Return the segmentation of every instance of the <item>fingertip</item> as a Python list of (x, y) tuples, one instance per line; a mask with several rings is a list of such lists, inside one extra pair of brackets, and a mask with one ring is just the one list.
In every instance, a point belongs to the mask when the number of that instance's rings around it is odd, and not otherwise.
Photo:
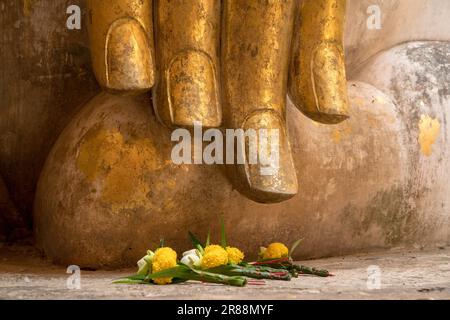
[(111, 26), (108, 33), (106, 43), (106, 89), (113, 91), (135, 92), (138, 93), (150, 90), (154, 83), (154, 61), (150, 43), (147, 35), (143, 27), (137, 20), (130, 18), (124, 18), (114, 22)]

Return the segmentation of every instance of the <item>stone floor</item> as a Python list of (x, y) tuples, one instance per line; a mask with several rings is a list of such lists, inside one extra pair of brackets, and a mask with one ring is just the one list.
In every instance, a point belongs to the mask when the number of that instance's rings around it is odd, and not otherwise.
[(265, 285), (249, 285), (244, 288), (238, 288), (198, 283), (166, 286), (112, 285), (111, 280), (132, 273), (136, 270), (100, 271), (81, 271), (81, 289), (69, 289), (67, 283), (70, 276), (65, 268), (53, 265), (40, 257), (32, 247), (0, 245), (0, 299), (241, 299), (398, 299), (450, 299), (450, 247), (444, 247), (428, 249), (397, 249), (384, 252), (325, 259), (305, 262), (304, 264), (328, 269), (336, 276), (328, 278), (302, 276), (289, 282), (267, 281)]

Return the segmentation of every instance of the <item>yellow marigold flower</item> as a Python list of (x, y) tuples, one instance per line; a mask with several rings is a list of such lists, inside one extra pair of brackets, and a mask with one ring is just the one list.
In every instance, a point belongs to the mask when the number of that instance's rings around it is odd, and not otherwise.
[[(177, 264), (177, 256), (176, 252), (172, 249), (168, 247), (163, 247), (165, 248), (160, 248), (156, 251), (152, 261), (152, 273), (154, 273), (175, 267)], [(156, 279), (153, 279), (154, 283), (162, 285), (166, 284), (170, 284), (172, 282), (172, 278), (160, 278)]]
[(210, 252), (216, 251), (217, 250), (222, 251), (220, 250), (224, 250), (222, 246), (218, 245), (210, 245), (204, 248), (204, 253), (206, 254)]
[(244, 258), (244, 253), (240, 250), (238, 248), (232, 247), (227, 247), (226, 249), (228, 256), (229, 263), (236, 264), (238, 264), (242, 262)]
[(280, 243), (271, 243), (262, 254), (262, 256), (264, 260), (269, 259), (277, 259), (281, 258), (288, 257), (289, 253), (288, 249), (284, 244)]
[(228, 264), (228, 255), (227, 251), (220, 246), (216, 245), (211, 245), (207, 247), (206, 246), (204, 256), (203, 254), (201, 265), (203, 269), (209, 269)]

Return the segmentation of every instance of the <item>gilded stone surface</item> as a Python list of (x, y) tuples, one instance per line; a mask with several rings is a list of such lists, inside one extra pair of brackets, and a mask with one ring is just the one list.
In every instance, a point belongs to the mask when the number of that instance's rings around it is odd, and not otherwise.
[(87, 4), (89, 12), (90, 47), (93, 67), (97, 79), (102, 87), (107, 90), (120, 93), (136, 93), (148, 91), (154, 85), (155, 72), (153, 36), (152, 5), (152, 0), (144, 1), (117, 1), (89, 0)]
[[(294, 196), (299, 191), (286, 128), (286, 101), (290, 60), (292, 55), (290, 90), (294, 103), (310, 118), (327, 123), (336, 123), (347, 119), (347, 92), (343, 48), (343, 33), (345, 18), (346, 0), (305, 0), (300, 7), (295, 0), (271, 1), (258, 1), (179, 0), (171, 1), (155, 0), (153, 17), (151, 1), (133, 0), (120, 0), (114, 1), (97, 0), (88, 2), (90, 15), (91, 54), (98, 81), (106, 90), (123, 94), (137, 93), (153, 86), (153, 105), (158, 120), (168, 127), (191, 127), (200, 122), (205, 127), (219, 127), (258, 130), (262, 129), (279, 130), (279, 171), (271, 176), (261, 174), (261, 164), (250, 164), (247, 155), (244, 163), (227, 170), (236, 189), (255, 201), (269, 203), (284, 201)], [(258, 151), (262, 151), (266, 141), (258, 141)], [(295, 20), (299, 26), (294, 30)], [(296, 45), (292, 48), (293, 38)], [(155, 37), (153, 42), (153, 24)]]
[[(360, 80), (349, 87), (350, 119), (331, 127), (306, 119), (290, 105), (286, 118), (288, 126), (273, 112), (246, 119), (253, 126), (265, 124), (268, 117), (273, 119), (270, 125), (285, 126), (289, 139), (299, 192), (283, 204), (261, 205), (247, 199), (235, 190), (217, 167), (174, 166), (170, 161), (170, 131), (162, 128), (150, 110), (151, 100), (148, 94), (136, 99), (105, 96), (83, 106), (99, 90), (92, 73), (86, 25), (90, 20), (85, 1), (4, 0), (0, 8), (0, 25), (4, 36), (0, 38), (0, 57), (3, 63), (0, 74), (0, 171), (19, 216), (25, 219), (13, 227), (32, 224), (31, 214), (36, 184), (45, 160), (62, 130), (70, 123), (49, 157), (39, 184), (34, 223), (39, 243), (49, 257), (59, 262), (79, 261), (83, 265), (108, 266), (134, 263), (148, 246), (156, 246), (160, 237), (164, 237), (181, 249), (186, 242), (184, 231), (188, 228), (202, 235), (225, 213), (228, 227), (246, 250), (253, 250), (255, 245), (272, 240), (288, 242), (300, 235), (307, 239), (299, 253), (301, 257), (335, 255), (398, 245), (445, 242), (449, 240), (448, 223), (448, 128), (448, 52), (450, 3), (439, 0), (348, 0), (345, 39), (346, 62), (349, 78)], [(171, 92), (193, 92), (194, 82), (184, 81), (184, 76), (192, 77), (197, 66), (206, 65), (204, 57), (195, 50), (173, 60), (174, 78), (179, 80)], [(133, 19), (132, 26), (120, 23), (113, 37), (134, 34), (138, 42), (151, 44), (151, 35), (136, 30), (159, 27)], [(81, 30), (66, 30), (64, 12), (70, 4), (81, 5), (83, 25)], [(193, 96), (173, 95), (173, 105), (186, 106), (188, 100), (214, 105), (215, 96), (199, 91)], [(366, 29), (368, 5), (378, 5), (383, 13), (381, 30)], [(205, 68), (195, 74), (202, 83), (212, 83), (212, 68)], [(257, 70), (242, 73), (242, 83), (261, 75)], [(191, 111), (183, 107), (174, 118), (187, 119)], [(214, 62), (221, 83), (223, 79), (222, 63)], [(218, 114), (209, 110), (197, 116), (212, 119)], [(151, 79), (151, 69), (134, 68), (148, 75), (140, 79)], [(223, 124), (230, 121), (222, 100)], [(148, 56), (144, 45), (135, 55)], [(154, 60), (146, 59), (158, 69), (156, 47)], [(274, 199), (286, 200), (279, 188)], [(251, 45), (248, 50), (255, 54), (259, 53)], [(418, 38), (433, 41), (415, 43)], [(206, 30), (205, 24), (199, 24), (199, 30)], [(403, 46), (393, 48), (397, 43), (409, 43)], [(179, 70), (190, 71), (178, 77)], [(128, 66), (125, 60), (116, 64)], [(160, 79), (157, 71), (153, 81)], [(4, 210), (0, 215), (6, 221)]]
[(302, 1), (300, 14), (294, 34), (294, 44), (290, 74), (290, 80), (289, 93), (297, 107), (309, 117), (319, 122), (333, 124), (343, 121), (348, 118), (348, 105), (344, 51), (343, 45), (346, 5), (347, 0), (316, 0), (314, 1)]
[[(414, 62), (429, 51), (438, 57), (449, 46), (442, 43), (430, 47), (426, 42), (397, 47), (392, 54), (396, 57), (404, 55), (400, 64), (397, 59), (394, 70), (411, 69), (406, 73), (382, 73), (391, 77), (372, 79), (387, 92), (395, 82), (407, 84), (408, 91), (400, 91), (391, 97), (363, 82), (351, 82), (349, 86), (349, 120), (333, 126), (314, 122), (304, 116), (291, 104), (288, 108), (288, 127), (297, 174), (301, 192), (290, 200), (274, 205), (258, 204), (241, 195), (229, 183), (219, 166), (197, 165), (175, 165), (170, 160), (171, 145), (169, 131), (159, 124), (155, 116), (149, 112), (147, 97), (125, 98), (102, 94), (89, 103), (64, 132), (48, 160), (39, 185), (35, 211), (36, 233), (39, 245), (54, 261), (62, 263), (77, 261), (84, 266), (115, 266), (133, 264), (149, 246), (157, 246), (161, 236), (179, 251), (189, 249), (185, 233), (187, 229), (204, 236), (212, 226), (217, 226), (220, 216), (224, 215), (230, 239), (250, 255), (257, 252), (260, 245), (273, 241), (289, 242), (300, 237), (305, 238), (297, 257), (311, 258), (400, 245), (449, 241), (447, 213), (449, 191), (446, 175), (450, 165), (445, 155), (448, 130), (442, 126), (433, 144), (431, 157), (424, 155), (420, 141), (420, 114), (427, 114), (445, 124), (448, 100), (445, 95), (437, 96), (437, 92), (443, 92), (449, 82), (441, 81), (442, 90), (421, 91), (414, 81), (414, 70), (423, 70), (423, 64)], [(109, 178), (124, 165), (121, 159), (135, 159), (125, 171), (124, 184), (116, 188), (133, 188), (133, 195), (126, 190), (120, 191), (130, 195), (131, 202), (125, 204), (110, 191)], [(388, 71), (392, 61), (385, 55), (371, 61), (368, 74), (379, 74), (375, 66)], [(432, 99), (416, 105), (418, 117), (401, 111), (410, 108), (413, 97), (426, 94)], [(153, 150), (160, 150), (141, 171), (139, 166)], [(84, 150), (92, 150), (91, 166), (84, 166)], [(439, 68), (434, 68), (433, 77), (445, 78), (447, 73)], [(116, 161), (118, 168), (101, 164)], [(428, 65), (441, 65), (437, 60)], [(133, 150), (141, 150), (133, 158)]]

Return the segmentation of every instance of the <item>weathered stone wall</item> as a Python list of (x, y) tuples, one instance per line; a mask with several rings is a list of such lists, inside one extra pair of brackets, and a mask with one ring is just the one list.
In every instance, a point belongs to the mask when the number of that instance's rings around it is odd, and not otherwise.
[[(69, 30), (65, 27), (67, 7), (72, 4), (80, 5), (85, 16), (85, 0), (70, 1), (66, 0), (49, 1), (45, 0), (1, 0), (0, 5), (0, 29), (2, 29), (0, 58), (3, 64), (0, 70), (0, 172), (9, 188), (13, 199), (22, 215), (31, 224), (31, 209), (37, 180), (44, 161), (53, 143), (80, 105), (98, 91), (90, 66), (90, 62), (84, 16), (82, 30)], [(348, 5), (346, 39), (347, 62), (350, 71), (378, 52), (389, 48), (399, 43), (414, 40), (450, 40), (450, 26), (447, 22), (450, 11), (450, 3), (438, 0), (350, 0)], [(382, 26), (381, 30), (367, 30), (366, 25), (368, 15), (367, 8), (371, 5), (379, 5), (381, 10)]]
[(231, 241), (248, 252), (256, 252), (259, 246), (274, 240), (289, 243), (300, 237), (305, 238), (297, 257), (308, 258), (342, 254), (403, 245), (424, 245), (450, 242), (450, 187), (447, 180), (450, 171), (448, 113), (450, 104), (449, 79), (450, 44), (441, 42), (419, 42), (402, 45), (373, 58), (358, 77), (373, 81), (383, 92), (364, 82), (349, 83), (351, 107), (351, 119), (336, 126), (320, 125), (306, 118), (292, 106), (288, 109), (289, 129), (300, 188), (298, 195), (289, 201), (274, 205), (261, 205), (248, 200), (231, 187), (220, 168), (204, 166), (175, 166), (170, 159), (171, 146), (170, 133), (159, 125), (151, 111), (149, 97), (123, 98), (102, 94), (91, 101), (64, 131), (49, 158), (40, 181), (36, 204), (36, 234), (40, 247), (57, 262), (96, 266), (114, 266), (132, 264), (147, 247), (156, 246), (161, 237), (178, 250), (189, 249), (186, 231), (191, 230), (205, 236), (211, 226), (217, 226), (220, 215), (224, 214)]
[[(75, 117), (83, 104), (100, 91), (91, 72), (86, 29), (70, 31), (65, 28), (66, 9), (69, 4), (80, 4), (85, 15), (85, 0), (0, 0), (0, 60), (0, 173), (3, 177), (22, 219), (9, 219), (8, 224), (31, 226), (31, 215), (37, 181), (46, 158), (61, 131), (70, 123), (49, 158), (40, 185), (36, 205), (37, 228), (40, 244), (50, 256), (61, 262), (70, 261), (88, 265), (128, 264), (162, 236), (178, 247), (183, 247), (187, 227), (202, 234), (224, 212), (233, 239), (246, 249), (253, 249), (263, 242), (277, 239), (288, 242), (299, 235), (307, 239), (300, 253), (302, 257), (333, 255), (375, 248), (407, 244), (444, 242), (448, 240), (448, 158), (447, 151), (448, 70), (448, 44), (441, 42), (412, 44), (377, 54), (400, 43), (416, 40), (450, 40), (449, 3), (438, 0), (349, 0), (346, 47), (349, 78), (359, 80), (351, 85), (352, 120), (339, 126), (327, 127), (313, 123), (291, 108), (289, 112), (290, 129), (300, 186), (300, 195), (283, 205), (263, 206), (247, 200), (234, 191), (217, 168), (175, 168), (167, 162), (169, 149), (168, 132), (163, 132), (150, 113), (149, 97), (127, 99), (102, 95), (91, 102)], [(367, 30), (367, 7), (373, 4), (381, 5), (382, 30)], [(114, 164), (114, 169), (109, 171), (100, 166)], [(106, 148), (102, 154), (97, 151), (99, 147)]]
[(16, 216), (15, 209), (10, 200), (8, 192), (4, 183), (1, 177), (0, 178), (0, 233), (0, 242), (6, 240), (9, 232), (8, 227), (8, 219), (12, 216)]
[[(346, 60), (350, 77), (353, 69), (359, 67), (376, 54), (400, 44), (412, 41), (424, 41), (428, 40), (443, 41), (450, 41), (450, 23), (448, 23), (448, 18), (450, 14), (450, 2), (439, 0), (349, 0), (347, 8), (347, 22), (345, 39), (346, 55)], [(372, 10), (375, 6), (379, 8), (381, 22), (380, 29), (371, 29), (367, 27), (368, 20), (374, 12)]]
[(1, 0), (0, 5), (0, 118), (0, 174), (9, 188), (11, 195), (27, 226), (31, 228), (31, 216), (36, 184), (43, 164), (53, 144), (61, 131), (73, 116), (78, 108), (99, 90), (91, 72), (86, 29), (70, 31), (66, 28), (66, 9), (69, 4), (84, 3), (84, 1), (14, 0)]

